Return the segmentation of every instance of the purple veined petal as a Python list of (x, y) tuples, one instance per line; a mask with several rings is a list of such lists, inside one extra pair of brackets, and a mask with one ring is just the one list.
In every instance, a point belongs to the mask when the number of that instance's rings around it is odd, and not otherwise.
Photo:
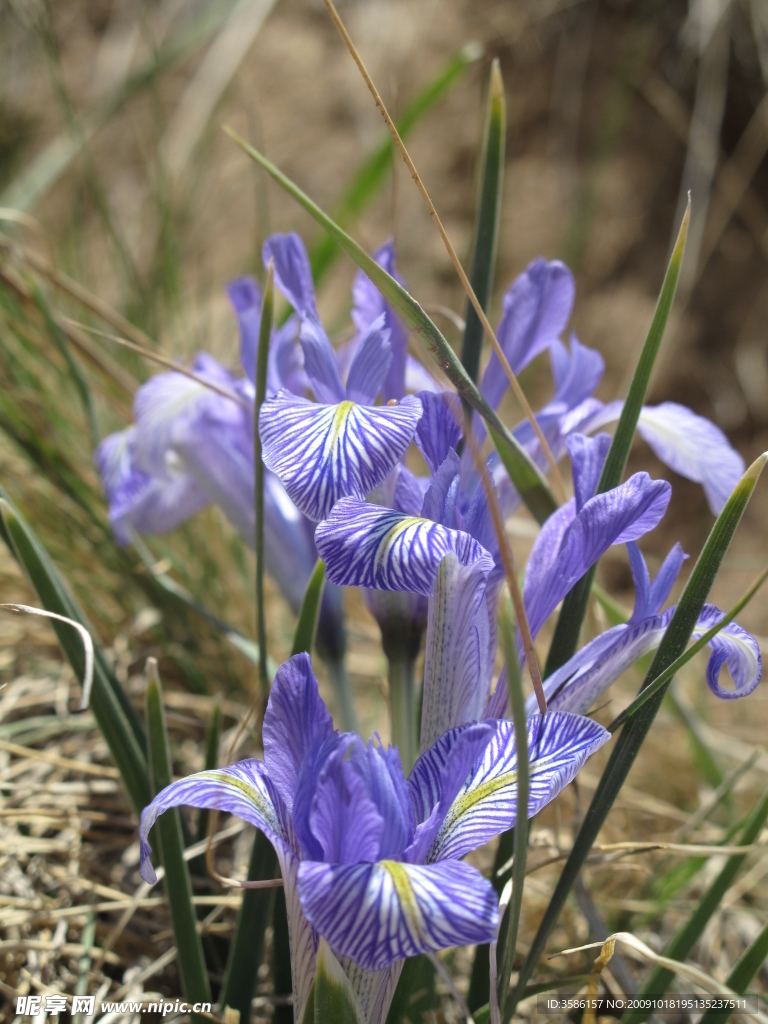
[(272, 235), (264, 244), (262, 253), (265, 269), (271, 259), (274, 263), (274, 277), (276, 286), (285, 296), (302, 319), (306, 317), (318, 318), (310, 263), (302, 239), (295, 233)]
[(451, 449), (443, 463), (439, 466), (425, 494), (421, 510), (421, 516), (434, 521), (452, 529), (458, 528), (459, 524), (457, 520), (457, 503), (459, 494), (460, 474), (460, 461), (455, 451)]
[(498, 901), (492, 886), (473, 868), (466, 864), (451, 862), (423, 866), (385, 860), (371, 865), (335, 865), (307, 862), (301, 863), (298, 873), (298, 890), (304, 912), (317, 931), (335, 952), (349, 958), (367, 971), (381, 970), (401, 959), (454, 946), (490, 941), (495, 938), (498, 922)]
[[(402, 398), (406, 392), (406, 370), (408, 335), (405, 327), (381, 294), (363, 271), (358, 271), (354, 279), (352, 319), (359, 333), (363, 336), (374, 321), (384, 315), (384, 327), (389, 331), (392, 359), (382, 384), (382, 393), (385, 401)], [(395, 254), (393, 242), (389, 241), (374, 254), (375, 261), (405, 288), (405, 283), (395, 268)], [(410, 387), (410, 391), (418, 391), (421, 387)]]
[(267, 400), (262, 407), (259, 421), (264, 464), (281, 479), (290, 497), (301, 511), (314, 521), (324, 519), (340, 498), (351, 496), (363, 497), (383, 480), (407, 449), (421, 414), (419, 399), (409, 396), (396, 405), (381, 407), (360, 406), (348, 401), (335, 405), (316, 405), (282, 390), (274, 399)]
[(284, 387), (298, 395), (306, 395), (310, 389), (311, 385), (304, 367), (304, 356), (298, 340), (300, 325), (298, 318), (292, 314), (285, 323), (275, 329), (271, 338), (267, 382), (267, 395), (271, 396)]
[(567, 438), (566, 443), (571, 460), (577, 514), (581, 510), (587, 501), (595, 495), (600, 477), (611, 442), (609, 435), (601, 433), (592, 438), (580, 433), (575, 433)]
[(373, 404), (382, 388), (392, 361), (393, 355), (389, 329), (384, 326), (386, 318), (382, 315), (372, 322), (360, 340), (351, 363), (347, 380), (346, 396), (349, 400), (361, 404)]
[(304, 360), (304, 368), (317, 402), (333, 404), (343, 401), (346, 395), (340, 376), (333, 348), (319, 320), (315, 318), (307, 317), (302, 320), (299, 337)]
[(453, 552), (462, 564), (469, 564), (485, 554), (484, 549), (467, 534), (447, 528), (430, 520), (407, 516), (348, 497), (338, 502), (327, 520), (319, 524), (315, 536), (318, 551), (326, 566), (327, 578), (338, 585), (359, 586), (429, 595), (432, 591), (440, 563), (447, 553)]
[[(708, 687), (720, 699), (735, 699), (749, 695), (756, 687), (762, 678), (762, 660), (759, 646), (755, 638), (735, 622), (730, 622), (707, 644), (713, 650), (706, 671)], [(718, 623), (724, 616), (723, 612), (715, 606), (709, 604), (704, 606), (694, 630), (694, 636), (698, 637)], [(726, 664), (734, 684), (731, 689), (721, 686), (719, 681), (721, 670)]]
[(310, 750), (333, 734), (332, 718), (319, 693), (316, 679), (313, 674), (309, 655), (301, 652), (282, 664), (275, 675), (263, 723), (263, 741), (265, 762), (272, 783), (288, 809), (292, 811), (297, 781), (300, 769)]
[(109, 508), (109, 519), (119, 544), (130, 544), (130, 528), (141, 534), (161, 534), (174, 529), (209, 503), (210, 499), (193, 476), (179, 468), (177, 472), (158, 478), (143, 472), (135, 466), (132, 453), (135, 427), (105, 437), (96, 450), (95, 460), (103, 485)]
[(654, 612), (658, 612), (662, 608), (670, 593), (676, 581), (683, 564), (689, 557), (683, 550), (680, 544), (676, 543), (667, 555), (651, 585), (650, 592), (651, 606)]
[(744, 460), (731, 446), (723, 432), (709, 420), (676, 403), (667, 402), (654, 407), (644, 407), (641, 411), (637, 431), (663, 462), (684, 477), (702, 484), (711, 510), (715, 515), (719, 514), (744, 471)]
[(419, 394), (423, 409), (423, 414), (418, 426), (414, 440), (426, 461), (431, 473), (434, 475), (452, 450), (457, 450), (462, 437), (463, 414), (459, 396), (450, 392), (435, 393), (427, 391)]
[(144, 881), (153, 884), (157, 879), (150, 860), (151, 850), (147, 837), (157, 818), (168, 809), (184, 805), (217, 810), (236, 815), (261, 830), (278, 850), (290, 847), (292, 836), (289, 817), (277, 791), (272, 787), (263, 763), (255, 759), (248, 759), (223, 768), (196, 773), (164, 788), (142, 812), (139, 832), (141, 855), (140, 875)]
[(402, 463), (398, 463), (393, 471), (396, 476), (392, 497), (391, 507), (395, 510), (405, 514), (419, 516), (423, 507), (424, 499), (430, 483), (428, 478), (418, 477), (405, 467)]
[(555, 393), (554, 401), (560, 405), (563, 411), (573, 409), (592, 396), (604, 373), (605, 363), (601, 354), (597, 351), (581, 344), (573, 332), (570, 337), (570, 351), (560, 342), (554, 342), (550, 348), (550, 357)]
[[(455, 799), (429, 851), (427, 862), (459, 858), (513, 825), (517, 816), (517, 759), (513, 723), (500, 720), (492, 738), (474, 769)], [(528, 817), (532, 817), (549, 802), (574, 778), (589, 756), (610, 739), (610, 734), (596, 722), (580, 716), (552, 712), (529, 719), (527, 723), (530, 775)]]
[(323, 763), (318, 774), (309, 814), (309, 824), (313, 834), (323, 850), (322, 860), (327, 863), (340, 864), (372, 863), (379, 859), (385, 825), (384, 819), (371, 796), (364, 779), (351, 762), (349, 755), (357, 745), (362, 746), (362, 740), (350, 738), (350, 743), (341, 745)]
[(479, 723), (475, 722), (456, 727), (446, 732), (426, 751), (419, 756), (408, 778), (408, 784), (416, 827), (413, 841), (403, 853), (403, 860), (412, 863), (422, 863), (426, 858), (434, 839), (457, 795), (494, 735), (497, 723), (486, 721)]
[(412, 840), (414, 831), (413, 814), (409, 790), (403, 775), (402, 765), (397, 748), (385, 747), (379, 742), (369, 740), (367, 745), (357, 744), (351, 749), (350, 762), (355, 770), (365, 782), (368, 791), (383, 818), (384, 824), (379, 859), (399, 857)]
[[(565, 328), (572, 310), (575, 288), (570, 270), (561, 262), (536, 259), (515, 280), (502, 299), (504, 313), (497, 330), (497, 336), (513, 372), (517, 374), (537, 355), (557, 340)], [(489, 403), (496, 408), (510, 384), (494, 352), (483, 376), (480, 390)]]
[(535, 543), (528, 563), (524, 591), (524, 599), (532, 635), (536, 635), (550, 614), (572, 587), (611, 545), (636, 539), (659, 523), (670, 500), (671, 488), (667, 481), (654, 481), (645, 473), (637, 473), (616, 488), (589, 499), (579, 513), (575, 515), (575, 503), (572, 499), (555, 512), (545, 524)]
[(493, 559), (486, 554), (467, 566), (462, 566), (454, 554), (448, 554), (441, 562), (429, 606), (424, 673), (424, 682), (420, 746), (424, 751), (449, 729), (481, 718), (487, 697), (492, 667), (489, 649), (490, 627), (488, 609), (485, 597), (488, 578), (494, 567)]

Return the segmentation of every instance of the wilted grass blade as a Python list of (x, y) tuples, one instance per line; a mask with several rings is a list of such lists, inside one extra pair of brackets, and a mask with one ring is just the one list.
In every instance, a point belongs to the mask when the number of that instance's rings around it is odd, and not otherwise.
[[(625, 725), (613, 750), (570, 854), (520, 973), (510, 1007), (512, 1011), (543, 952), (548, 935), (556, 922), (574, 883), (585, 862), (601, 828), (619, 793), (660, 706), (665, 690), (663, 685), (654, 695)], [(643, 688), (670, 666), (685, 649), (731, 540), (768, 457), (766, 452), (751, 465), (737, 485), (715, 523), (686, 585), (674, 615), (663, 637), (644, 682)]]
[[(240, 1021), (248, 1021), (253, 993), (264, 947), (265, 935), (274, 905), (275, 889), (245, 889), (237, 920), (227, 965), (224, 983), (220, 1000), (223, 1005), (240, 1011)], [(277, 859), (272, 845), (262, 832), (257, 831), (252, 849), (247, 878), (252, 881), (276, 877)]]
[(529, 785), (530, 780), (525, 699), (517, 654), (514, 620), (510, 601), (501, 604), (499, 622), (503, 651), (506, 664), (509, 698), (515, 733), (517, 761), (517, 805), (519, 812), (514, 828), (512, 890), (507, 910), (507, 925), (503, 942), (499, 941), (500, 967), (498, 990), (499, 1010), (503, 1021), (507, 1019), (506, 1010), (511, 975), (517, 941), (525, 881), (529, 825), (527, 813)]
[[(747, 853), (731, 855), (700, 901), (698, 907), (665, 949), (664, 955), (670, 959), (682, 961), (688, 956), (709, 922), (718, 909), (725, 895), (746, 859)], [(757, 803), (744, 826), (737, 845), (750, 846), (757, 841), (768, 819), (768, 792)], [(640, 996), (664, 993), (673, 977), (672, 972), (656, 966), (641, 991)], [(651, 1014), (638, 1011), (630, 1011), (623, 1019), (629, 1024), (639, 1024)]]
[[(192, 900), (192, 890), (188, 869), (183, 857), (184, 849), (179, 811), (173, 808), (157, 819), (154, 827), (161, 859), (165, 870), (165, 888), (168, 899), (177, 949), (178, 965), (184, 993), (190, 1002), (210, 1001), (211, 995), (201, 940), (197, 930), (197, 920)], [(148, 658), (146, 705), (150, 774), (153, 793), (157, 794), (171, 782), (170, 761), (161, 690), (156, 661)], [(203, 1017), (191, 1014), (191, 1019), (202, 1023)]]
[[(494, 274), (503, 183), (506, 125), (506, 107), (499, 63), (497, 57), (492, 64), (480, 174), (480, 187), (470, 282), (483, 309), (487, 310)], [(484, 333), (483, 326), (472, 304), (468, 301), (467, 306), (461, 358), (462, 363), (472, 381), (477, 384)]]
[(259, 414), (266, 395), (269, 348), (273, 321), (274, 299), (274, 265), (270, 259), (262, 302), (256, 366), (254, 422), (255, 518), (256, 590), (256, 613), (259, 650), (259, 675), (263, 701), (268, 700), (270, 685), (267, 658), (267, 641), (264, 587), (264, 491), (265, 469), (262, 457), (262, 447), (259, 432)]
[[(100, 647), (94, 643), (94, 674), (90, 706), (115, 762), (135, 810), (140, 811), (151, 799), (146, 754), (146, 742), (140, 722), (124, 691), (111, 671)], [(78, 622), (93, 636), (94, 632), (84, 615), (66, 589), (55, 567), (32, 530), (14, 507), (4, 489), (0, 485), (0, 534), (14, 556), (25, 571), (45, 609)], [(62, 648), (78, 678), (83, 678), (85, 659), (82, 642), (68, 625), (54, 620), (52, 624)]]
[[(374, 198), (392, 167), (393, 143), (388, 134), (384, 140), (363, 163), (349, 181), (341, 198), (333, 210), (333, 220), (341, 227), (346, 228), (357, 218)], [(482, 52), (478, 46), (470, 44), (448, 60), (432, 81), (427, 84), (405, 108), (396, 123), (401, 137), (406, 138), (423, 117), (460, 79), (465, 69), (479, 58)], [(326, 234), (310, 249), (310, 262), (316, 287), (320, 283), (341, 250), (335, 241)]]
[(555, 509), (557, 505), (542, 474), (481, 394), (462, 366), (461, 362), (437, 327), (414, 298), (304, 193), (273, 164), (230, 129), (225, 129), (235, 142), (296, 200), (328, 233), (367, 275), (408, 327), (420, 338), (462, 397), (485, 421), (492, 439), (520, 497), (538, 521), (543, 522)]
[[(672, 306), (682, 263), (690, 218), (690, 201), (678, 234), (677, 241), (669, 262), (650, 327), (643, 346), (595, 493), (603, 493), (619, 485), (623, 474), (652, 372)], [(546, 678), (568, 661), (575, 651), (596, 569), (596, 565), (585, 574), (564, 599), (543, 674)]]

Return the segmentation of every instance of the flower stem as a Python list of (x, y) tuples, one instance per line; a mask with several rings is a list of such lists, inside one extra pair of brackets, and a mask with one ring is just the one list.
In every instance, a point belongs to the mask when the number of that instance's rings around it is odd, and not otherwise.
[(342, 731), (358, 732), (359, 728), (350, 682), (346, 669), (343, 657), (336, 659), (330, 659), (326, 660), (334, 695), (335, 710), (338, 717), (338, 723)]
[(416, 723), (417, 712), (415, 693), (415, 660), (405, 655), (389, 658), (389, 695), (392, 743), (398, 746), (404, 773), (407, 776), (414, 764), (418, 750)]

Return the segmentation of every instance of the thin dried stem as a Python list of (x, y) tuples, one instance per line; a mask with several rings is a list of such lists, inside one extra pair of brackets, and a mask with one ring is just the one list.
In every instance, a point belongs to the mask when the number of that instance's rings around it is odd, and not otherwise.
[(467, 295), (509, 380), (510, 385), (525, 415), (530, 422), (552, 471), (554, 484), (561, 502), (565, 500), (566, 491), (557, 463), (530, 406), (464, 270), (433, 203), (385, 105), (356, 48), (331, 0), (323, 0), (334, 23), (357, 66), (366, 84), (419, 191), (444, 243), (446, 250)]
[(130, 350), (138, 353), (150, 361), (188, 377), (206, 388), (237, 404), (242, 408), (250, 410), (251, 406), (248, 402), (229, 390), (210, 381), (179, 363), (143, 346), (124, 338), (81, 323), (68, 317), (61, 317), (65, 323), (111, 341)]

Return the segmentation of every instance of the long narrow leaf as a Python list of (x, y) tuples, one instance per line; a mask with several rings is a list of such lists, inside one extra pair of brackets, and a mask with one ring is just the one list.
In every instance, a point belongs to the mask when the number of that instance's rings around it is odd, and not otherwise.
[[(111, 671), (100, 647), (94, 643), (94, 670), (90, 706), (121, 776), (135, 810), (139, 811), (151, 800), (146, 754), (146, 743), (142, 727), (134, 710), (118, 681)], [(29, 578), (43, 606), (47, 610), (78, 622), (93, 636), (94, 632), (83, 613), (66, 589), (56, 569), (39, 540), (12, 504), (4, 489), (0, 485), (0, 534), (14, 556)], [(78, 678), (82, 679), (85, 668), (85, 656), (82, 642), (69, 625), (53, 620), (52, 624), (62, 649)]]
[[(248, 1021), (251, 1003), (264, 947), (265, 936), (275, 902), (275, 889), (244, 889), (229, 955), (221, 998), (222, 1005), (240, 1011), (240, 1021)], [(253, 844), (247, 878), (252, 881), (269, 879), (275, 877), (277, 866), (277, 857), (271, 844), (262, 832), (257, 832)]]
[[(768, 921), (760, 933), (736, 964), (726, 980), (726, 985), (734, 991), (741, 994), (745, 992), (747, 987), (759, 969), (763, 967), (768, 957)], [(698, 1024), (725, 1024), (731, 1015), (730, 1011), (709, 1009), (702, 1018)]]
[[(393, 152), (392, 140), (388, 133), (385, 138), (364, 161), (349, 181), (341, 198), (334, 208), (332, 216), (337, 225), (346, 228), (355, 220), (376, 195), (392, 166)], [(424, 116), (460, 79), (465, 69), (479, 58), (482, 52), (478, 46), (470, 44), (449, 59), (436, 75), (414, 98), (405, 108), (396, 123), (400, 136), (405, 139)], [(310, 250), (310, 262), (316, 287), (330, 268), (337, 254), (341, 251), (336, 242), (328, 235), (324, 235)]]
[[(185, 860), (180, 816), (177, 808), (173, 808), (158, 819), (154, 826), (161, 858), (165, 869), (165, 888), (169, 904), (177, 951), (178, 965), (184, 993), (190, 1002), (210, 1001), (211, 996), (201, 939), (197, 929), (197, 920), (192, 900), (192, 890), (189, 873)], [(171, 782), (168, 744), (160, 684), (155, 659), (148, 659), (147, 671), (149, 676), (146, 697), (146, 706), (150, 772), (152, 790), (156, 795)], [(203, 1018), (191, 1014), (191, 1019), (202, 1023)]]
[[(689, 201), (667, 269), (649, 330), (645, 340), (596, 490), (599, 495), (619, 485), (624, 471), (653, 368), (672, 306), (682, 263), (690, 218), (690, 205)], [(572, 589), (564, 600), (546, 662), (544, 673), (545, 679), (568, 661), (574, 654), (596, 570), (594, 565)]]
[[(527, 808), (530, 778), (525, 703), (522, 680), (519, 668), (511, 603), (503, 603), (500, 612), (500, 630), (507, 671), (510, 706), (515, 730), (518, 786), (517, 799), (519, 808)], [(528, 816), (522, 812), (515, 821), (513, 855), (512, 891), (507, 911), (508, 923), (505, 938), (504, 948), (500, 948), (501, 960), (498, 993), (500, 1013), (503, 1019), (511, 1019), (506, 1014), (510, 981), (519, 928), (525, 880), (529, 827)]]
[(317, 624), (325, 579), (325, 566), (322, 560), (318, 559), (308, 582), (302, 603), (294, 634), (291, 656), (304, 652), (311, 652)]
[[(544, 949), (548, 935), (556, 922), (574, 883), (585, 862), (601, 828), (617, 797), (660, 706), (668, 681), (627, 723), (619, 737), (586, 815), (583, 823), (518, 978), (511, 1009), (519, 999)], [(767, 452), (752, 464), (737, 485), (715, 523), (693, 570), (643, 683), (643, 689), (675, 661), (685, 649), (731, 540), (768, 457)]]
[(274, 296), (274, 265), (270, 259), (263, 297), (260, 322), (256, 369), (254, 423), (255, 516), (256, 592), (257, 631), (259, 650), (259, 673), (262, 696), (265, 704), (269, 696), (270, 682), (268, 669), (264, 585), (264, 485), (265, 469), (262, 457), (262, 446), (258, 428), (260, 411), (266, 396), (269, 346), (273, 322)]
[(420, 338), (462, 397), (485, 421), (494, 444), (510, 477), (522, 500), (539, 522), (545, 521), (557, 506), (546, 482), (540, 471), (480, 393), (443, 335), (415, 299), (302, 191), (263, 155), (230, 130), (226, 129), (233, 140), (312, 216), (367, 275), (408, 327)]
[[(487, 310), (494, 274), (503, 181), (506, 125), (506, 108), (499, 62), (497, 57), (492, 64), (481, 165), (479, 197), (470, 280), (474, 291), (483, 309)], [(477, 383), (484, 333), (483, 326), (472, 304), (467, 302), (461, 361), (471, 380)]]

